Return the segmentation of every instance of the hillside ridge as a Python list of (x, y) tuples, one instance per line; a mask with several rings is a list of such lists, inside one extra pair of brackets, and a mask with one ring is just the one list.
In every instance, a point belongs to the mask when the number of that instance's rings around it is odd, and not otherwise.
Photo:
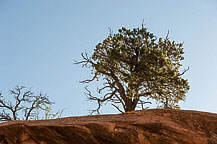
[(72, 117), (61, 118), (49, 120), (16, 121), (12, 121), (3, 123), (0, 123), (0, 144), (69, 144), (73, 143), (84, 144), (112, 144), (110, 143), (119, 144), (217, 144), (217, 114), (197, 111), (185, 110), (161, 109), (151, 109), (147, 110), (143, 110), (133, 111), (121, 114), (99, 115)]

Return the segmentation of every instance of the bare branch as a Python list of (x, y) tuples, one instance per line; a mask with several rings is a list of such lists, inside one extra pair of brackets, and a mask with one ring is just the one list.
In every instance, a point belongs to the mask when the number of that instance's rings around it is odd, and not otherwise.
[(12, 111), (13, 111), (13, 108), (10, 106), (9, 106), (6, 104), (7, 102), (3, 100), (0, 100), (0, 107), (3, 108), (5, 107), (6, 108)]
[(92, 79), (82, 80), (84, 81), (78, 81), (81, 83), (89, 83), (93, 81), (97, 78), (98, 73), (95, 73)]
[(121, 109), (120, 111), (120, 108), (114, 104), (110, 104), (115, 107), (119, 112), (124, 113)]
[(120, 97), (116, 94), (115, 95), (115, 96), (119, 101), (122, 105), (125, 111), (126, 108), (126, 105)]
[(13, 103), (10, 101), (6, 101), (0, 93), (0, 107), (2, 110), (2, 112), (0, 114), (0, 121), (18, 120), (18, 113), (21, 109), (22, 110), (26, 113), (24, 113), (23, 119), (28, 120), (32, 114), (33, 112), (37, 107), (37, 105), (39, 109), (45, 110), (42, 106), (42, 104), (46, 105), (50, 105), (54, 103), (50, 101), (46, 95), (40, 93), (39, 95), (34, 95), (34, 93), (29, 90), (24, 91), (25, 87), (23, 86), (17, 86), (12, 90), (10, 90), (10, 94), (12, 95), (15, 100), (15, 104), (11, 104)]
[(144, 104), (153, 104), (150, 102), (146, 102), (140, 99), (138, 102), (138, 104), (140, 104), (142, 108), (142, 110), (147, 109), (149, 107), (144, 108)]
[(113, 34), (113, 30), (109, 27), (108, 26), (109, 31), (109, 35), (112, 36)]
[(107, 101), (112, 100), (112, 98), (115, 94), (117, 91), (118, 90), (114, 90), (114, 91), (110, 93), (106, 93), (102, 99), (92, 95), (91, 91), (87, 88), (87, 85), (85, 88), (87, 92), (85, 92), (86, 96), (87, 94), (88, 100), (93, 101), (97, 101), (98, 105), (97, 109), (93, 110), (91, 110), (91, 114), (95, 113), (95, 111), (98, 115), (99, 114), (101, 113), (99, 111), (102, 105), (102, 103)]
[(1, 113), (0, 114), (0, 121), (11, 121), (12, 120), (9, 113), (6, 113), (4, 109), (3, 109)]
[(89, 63), (92, 67), (96, 65), (91, 59), (92, 58), (88, 57), (88, 54), (85, 50), (85, 53), (81, 53), (81, 55), (84, 60), (82, 61), (75, 61), (74, 64), (82, 64), (82, 67), (88, 67), (86, 68), (90, 67), (88, 65)]
[(25, 118), (26, 116), (25, 120), (28, 120), (32, 111), (32, 110), (36, 108), (36, 105), (35, 105), (38, 100), (39, 99), (35, 99), (32, 103), (30, 108), (26, 108), (25, 111)]
[(169, 29), (166, 36), (166, 40), (169, 40)]
[(179, 76), (181, 76), (185, 74), (190, 68), (189, 67), (183, 71)]

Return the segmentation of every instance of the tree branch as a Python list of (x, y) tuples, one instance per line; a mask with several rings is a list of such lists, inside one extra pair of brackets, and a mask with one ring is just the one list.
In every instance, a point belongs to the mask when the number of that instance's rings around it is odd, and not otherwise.
[(120, 108), (114, 104), (110, 104), (115, 107), (119, 112), (124, 113), (121, 109), (120, 111)]
[[(13, 105), (11, 101), (9, 101), (7, 102), (0, 93), (0, 107), (2, 110), (2, 112), (0, 114), (0, 121), (18, 120), (18, 111), (22, 110), (25, 112), (23, 117), (22, 118), (26, 120), (28, 120), (31, 115), (33, 111), (36, 107), (37, 106), (36, 103), (37, 103), (40, 109), (45, 110), (41, 105), (43, 104), (48, 105), (46, 104), (50, 105), (54, 103), (50, 102), (47, 96), (40, 93), (40, 94), (35, 96), (33, 92), (31, 92), (31, 90), (24, 91), (22, 90), (26, 87), (22, 86), (17, 86), (12, 90), (10, 90), (10, 94), (12, 95), (15, 100), (15, 104)], [(6, 110), (10, 112), (11, 113), (6, 113), (5, 109)], [(31, 106), (29, 106), (25, 103), (27, 103)], [(24, 102), (25, 104), (25, 105), (23, 104)]]
[(181, 76), (185, 74), (190, 68), (189, 67), (183, 71), (179, 76)]
[(88, 79), (81, 81), (78, 82), (85, 84), (83, 83), (89, 83), (93, 81), (97, 78), (98, 73), (96, 72), (93, 77), (92, 79)]
[(101, 99), (97, 97), (92, 95), (91, 91), (86, 87), (85, 88), (87, 92), (85, 92), (85, 93), (90, 101), (95, 100), (93, 101), (97, 101), (98, 105), (97, 109), (93, 110), (91, 110), (91, 114), (95, 113), (96, 111), (98, 115), (99, 114), (100, 114), (99, 110), (100, 110), (102, 103), (106, 101), (111, 100), (113, 96), (114, 96), (117, 91), (118, 90), (115, 90), (111, 93), (109, 93), (105, 94), (103, 98)]
[[(146, 102), (142, 100), (140, 100), (139, 99), (138, 104), (141, 104), (142, 110), (144, 110), (144, 103), (145, 104), (153, 104), (150, 102)], [(148, 107), (145, 108), (146, 110)]]

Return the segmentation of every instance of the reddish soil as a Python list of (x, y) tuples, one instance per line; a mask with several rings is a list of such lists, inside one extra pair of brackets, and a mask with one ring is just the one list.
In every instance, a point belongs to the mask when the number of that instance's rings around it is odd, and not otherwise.
[(72, 117), (50, 120), (24, 121), (13, 121), (5, 123), (0, 123), (0, 143), (3, 144), (217, 144), (217, 114), (195, 111), (177, 110), (155, 109), (150, 110), (134, 111), (122, 114), (112, 115), (102, 115), (92, 116)]

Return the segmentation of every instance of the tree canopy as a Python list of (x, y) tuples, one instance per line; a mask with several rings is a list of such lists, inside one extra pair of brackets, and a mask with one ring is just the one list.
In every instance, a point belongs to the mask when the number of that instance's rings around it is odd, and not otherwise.
[(124, 112), (135, 110), (139, 104), (144, 110), (144, 104), (149, 103), (149, 99), (155, 100), (160, 103), (160, 106), (166, 108), (179, 108), (178, 102), (185, 99), (186, 94), (190, 87), (187, 79), (182, 78), (182, 75), (189, 69), (186, 69), (180, 72), (181, 62), (184, 58), (183, 56), (184, 52), (183, 43), (177, 43), (174, 41), (169, 40), (168, 35), (164, 38), (158, 38), (153, 34), (147, 31), (147, 29), (142, 26), (141, 28), (135, 28), (131, 30), (124, 27), (118, 30), (118, 34), (111, 34), (101, 43), (97, 44), (91, 57), (90, 58), (86, 52), (81, 54), (83, 59), (82, 61), (75, 62), (75, 64), (82, 64), (83, 67), (90, 68), (93, 76), (91, 79), (87, 79), (81, 82), (84, 83), (88, 83), (101, 78), (104, 82), (103, 87), (98, 89), (98, 93), (103, 95), (102, 97), (98, 96), (93, 96), (90, 90), (87, 89), (87, 93), (89, 100), (94, 100), (98, 102), (98, 108), (92, 112), (98, 112), (103, 103), (108, 101), (121, 112), (126, 111)]

